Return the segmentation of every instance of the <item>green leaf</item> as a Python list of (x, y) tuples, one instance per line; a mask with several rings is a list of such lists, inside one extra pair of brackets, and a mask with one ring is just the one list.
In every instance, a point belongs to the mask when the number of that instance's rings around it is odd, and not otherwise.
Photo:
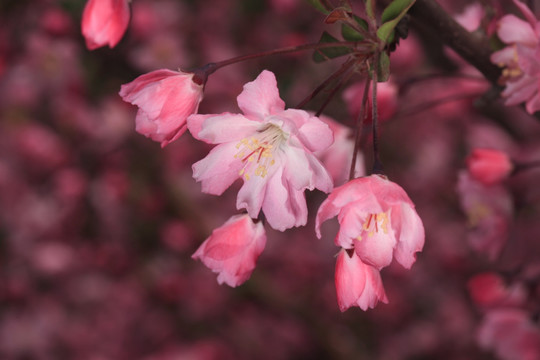
[(379, 57), (379, 61), (377, 75), (378, 82), (387, 82), (390, 74), (390, 61), (389, 56), (386, 52), (382, 52)]
[[(360, 41), (364, 39), (364, 36), (359, 32), (349, 25), (345, 23), (344, 23), (341, 30), (342, 36), (344, 40), (349, 41)], [(363, 19), (356, 16), (354, 16), (354, 18), (358, 24), (359, 27), (367, 31), (368, 27), (368, 26), (367, 22)]]
[(331, 12), (322, 4), (321, 0), (305, 0), (309, 3), (317, 10), (322, 13), (326, 15), (327, 15)]
[(408, 9), (416, 0), (395, 0), (387, 6), (383, 11), (381, 18), (381, 23), (385, 23), (398, 17), (404, 9)]
[[(415, 0), (394, 0), (383, 12), (382, 18), (390, 19), (392, 20), (384, 21), (377, 31), (378, 38), (388, 44), (391, 39), (391, 35), (393, 38), (393, 33), (394, 29), (402, 18), (404, 17), (409, 9), (415, 2)], [(386, 12), (386, 15), (383, 14)]]
[[(313, 56), (313, 60), (318, 63), (334, 58), (345, 55), (351, 52), (350, 48), (343, 46), (338, 46), (334, 47), (331, 47), (319, 49), (314, 52)], [(325, 31), (320, 38), (319, 43), (327, 43), (338, 42), (338, 39), (337, 39)]]
[(375, 20), (375, 5), (374, 0), (365, 0), (366, 2), (365, 6), (367, 15), (370, 19)]

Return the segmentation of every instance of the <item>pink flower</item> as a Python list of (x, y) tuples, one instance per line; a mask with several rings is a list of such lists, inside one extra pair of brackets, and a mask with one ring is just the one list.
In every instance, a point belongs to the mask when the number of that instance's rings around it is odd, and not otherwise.
[(511, 160), (507, 154), (501, 151), (492, 149), (475, 149), (466, 159), (467, 168), (472, 177), (485, 185), (490, 185), (501, 182), (504, 179), (509, 176), (513, 168), (513, 165)]
[(486, 254), (491, 260), (495, 260), (499, 255), (509, 236), (510, 224), (513, 214), (513, 201), (507, 189), (501, 185), (495, 184), (488, 187), (473, 179), (468, 172), (463, 171), (458, 174), (457, 192), (460, 197), (461, 206), (464, 212), (467, 216), (470, 229), (468, 236), (469, 243), (474, 250)]
[(379, 271), (373, 267), (362, 262), (354, 251), (350, 252), (342, 249), (338, 255), (336, 264), (335, 275), (335, 283), (339, 308), (343, 312), (352, 306), (358, 306), (363, 310), (370, 308), (374, 308), (378, 301), (388, 302), (382, 282)]
[(477, 305), (485, 307), (502, 306), (519, 306), (525, 303), (527, 296), (527, 292), (525, 287), (522, 283), (518, 283), (510, 285), (506, 284), (503, 278), (498, 274), (490, 272), (477, 274), (468, 281), (467, 285), (471, 298)]
[(525, 102), (527, 112), (532, 114), (540, 109), (540, 97), (538, 89), (540, 78), (540, 50), (539, 46), (540, 40), (540, 24), (536, 19), (531, 10), (524, 4), (518, 0), (514, 0), (514, 4), (518, 7), (525, 17), (527, 21), (522, 20), (514, 15), (506, 15), (500, 20), (497, 34), (501, 40), (510, 46), (508, 46), (492, 54), (491, 61), (499, 66), (504, 67), (502, 81), (506, 83), (506, 87), (502, 94), (505, 99), (505, 104), (510, 106)]
[(478, 341), (482, 347), (495, 353), (497, 357), (503, 360), (536, 360), (540, 358), (540, 331), (537, 325), (530, 320), (530, 315), (523, 310), (507, 308), (503, 308), (488, 312), (480, 327), (478, 335)]
[(236, 287), (246, 281), (250, 276), (255, 267), (257, 259), (264, 249), (266, 242), (266, 236), (262, 222), (254, 223), (248, 214), (232, 216), (224, 225), (214, 230), (211, 236), (203, 242), (203, 243), (193, 255), (192, 258), (201, 260), (204, 264), (214, 272), (219, 274), (217, 279), (220, 284), (225, 283), (232, 287)]
[(123, 100), (139, 107), (136, 119), (136, 131), (156, 141), (160, 142), (163, 147), (180, 137), (187, 129), (186, 120), (188, 116), (196, 112), (203, 95), (203, 85), (194, 82), (194, 73), (177, 72), (165, 69), (161, 69), (140, 76), (131, 82), (122, 86), (119, 93)]
[(85, 37), (87, 48), (91, 50), (107, 45), (112, 48), (118, 44), (126, 30), (129, 22), (130, 15), (128, 1), (126, 0), (89, 0), (86, 5), (83, 12), (81, 27), (83, 36)]
[(246, 209), (252, 218), (256, 218), (262, 209), (270, 226), (281, 231), (296, 226), (304, 225), (307, 220), (307, 209), (304, 193), (305, 189), (313, 190), (315, 187), (328, 193), (332, 188), (332, 181), (326, 170), (312, 152), (326, 149), (333, 141), (332, 133), (328, 126), (316, 117), (310, 115), (305, 111), (294, 109), (285, 110), (284, 102), (280, 99), (274, 74), (265, 70), (252, 82), (245, 84), (243, 92), (237, 97), (238, 105), (244, 114), (193, 115), (188, 118), (188, 128), (195, 138), (213, 144), (219, 144), (205, 158), (193, 165), (193, 177), (202, 183), (202, 191), (219, 196), (238, 178), (242, 178), (244, 183), (238, 194), (236, 205), (238, 209)]
[(346, 249), (354, 249), (356, 253), (363, 262), (374, 267), (379, 270), (391, 263), (393, 257), (406, 268), (410, 268), (415, 261), (415, 253), (422, 250), (425, 236), (422, 222), (415, 210), (415, 206), (400, 186), (379, 175), (373, 175), (352, 180), (340, 187), (336, 188), (320, 206), (316, 219), (316, 235), (321, 238), (320, 227), (323, 222), (337, 215), (340, 225), (340, 229), (335, 240), (336, 244)]

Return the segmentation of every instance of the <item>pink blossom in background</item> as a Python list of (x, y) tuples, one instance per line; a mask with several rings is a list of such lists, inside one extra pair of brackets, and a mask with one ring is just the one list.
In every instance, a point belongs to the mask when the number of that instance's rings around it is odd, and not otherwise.
[(242, 178), (244, 183), (238, 194), (236, 205), (238, 209), (246, 209), (252, 218), (256, 218), (262, 209), (270, 226), (280, 231), (297, 226), (305, 225), (307, 218), (307, 208), (303, 190), (316, 188), (329, 193), (333, 185), (329, 174), (313, 153), (324, 149), (331, 145), (333, 140), (332, 132), (327, 125), (317, 118), (302, 110), (292, 109), (285, 110), (285, 103), (280, 99), (274, 74), (265, 70), (252, 82), (245, 84), (243, 92), (237, 97), (238, 105), (244, 114), (192, 115), (188, 119), (188, 127), (194, 137), (211, 144), (219, 144), (205, 158), (193, 165), (193, 177), (202, 184), (202, 191), (219, 196), (238, 178)]
[(468, 234), (470, 246), (476, 251), (486, 254), (492, 260), (496, 259), (499, 255), (508, 238), (511, 219), (514, 211), (512, 199), (507, 189), (500, 185), (496, 184), (488, 187), (477, 181), (465, 170), (458, 174), (457, 191), (460, 198), (461, 206), (468, 218), (469, 234)]
[(523, 283), (507, 284), (501, 276), (493, 272), (479, 273), (473, 277), (468, 281), (467, 286), (471, 297), (477, 306), (484, 307), (509, 306), (518, 306), (524, 304), (527, 296), (525, 287)]
[(126, 101), (139, 107), (136, 118), (136, 131), (156, 141), (160, 142), (163, 147), (180, 137), (187, 129), (186, 120), (188, 116), (196, 112), (203, 95), (203, 85), (195, 83), (193, 73), (178, 72), (165, 69), (161, 69), (140, 76), (131, 82), (122, 86), (119, 94)]
[(468, 170), (471, 175), (475, 180), (479, 181), (485, 185), (491, 185), (500, 182), (509, 176), (509, 175), (513, 169), (512, 161), (506, 153), (498, 150), (490, 149), (478, 149), (473, 150), (471, 154), (467, 157), (466, 162)]
[(482, 347), (495, 353), (500, 360), (536, 360), (540, 358), (540, 330), (537, 325), (530, 320), (530, 316), (527, 312), (520, 309), (502, 308), (488, 312), (479, 328), (478, 335), (478, 342)]
[(335, 283), (339, 308), (342, 312), (353, 306), (358, 306), (364, 311), (370, 308), (374, 308), (378, 302), (389, 303), (382, 283), (379, 271), (372, 266), (365, 264), (353, 250), (350, 254), (347, 250), (342, 249), (339, 253), (336, 261), (335, 278)]
[[(348, 180), (354, 149), (354, 135), (352, 129), (341, 124), (327, 116), (322, 115), (318, 117), (330, 127), (334, 135), (334, 141), (331, 146), (321, 151), (314, 153), (321, 161), (332, 177), (335, 185), (342, 185)], [(354, 177), (363, 176), (365, 172), (364, 157), (362, 153), (359, 153), (356, 159), (355, 170)]]
[(527, 21), (521, 19), (512, 14), (506, 15), (499, 21), (497, 35), (508, 46), (492, 54), (491, 61), (504, 68), (501, 80), (506, 86), (502, 94), (505, 99), (505, 104), (509, 106), (525, 103), (526, 110), (531, 114), (540, 110), (539, 82), (540, 78), (540, 50), (539, 46), (540, 40), (540, 24), (530, 9), (522, 2), (514, 0), (515, 4), (525, 17)]
[[(383, 121), (390, 119), (395, 113), (397, 109), (397, 104), (398, 86), (391, 80), (386, 82), (378, 83), (377, 89), (378, 115), (380, 120)], [(345, 101), (352, 118), (355, 122), (360, 113), (365, 82), (360, 82), (352, 85), (343, 92), (343, 98)], [(369, 100), (367, 108), (367, 117), (368, 121), (371, 121), (371, 108), (372, 98), (371, 89), (369, 89)]]
[(320, 227), (323, 222), (337, 215), (340, 224), (340, 228), (335, 240), (335, 244), (346, 249), (353, 249), (362, 261), (378, 270), (389, 265), (394, 257), (404, 267), (409, 269), (416, 260), (415, 253), (422, 250), (425, 236), (422, 222), (415, 210), (415, 206), (400, 186), (388, 180), (385, 176), (373, 175), (352, 180), (342, 186), (335, 189), (321, 205), (318, 211), (316, 219), (316, 235), (321, 238)]
[(224, 225), (214, 230), (211, 235), (197, 250), (192, 257), (200, 260), (209, 268), (219, 275), (217, 279), (220, 284), (225, 283), (233, 288), (240, 285), (248, 279), (255, 267), (257, 259), (264, 249), (266, 242), (266, 236), (262, 222), (254, 223), (248, 214), (232, 216)]
[(115, 47), (121, 39), (127, 28), (130, 17), (129, 5), (127, 0), (88, 0), (83, 13), (81, 25), (82, 34), (85, 38), (87, 47), (90, 51), (106, 45), (111, 48)]

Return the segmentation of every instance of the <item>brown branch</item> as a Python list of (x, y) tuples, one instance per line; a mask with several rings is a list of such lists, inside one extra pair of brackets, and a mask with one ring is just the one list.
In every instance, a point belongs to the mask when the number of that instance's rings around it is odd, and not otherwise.
[(459, 24), (434, 0), (416, 0), (409, 13), (418, 27), (433, 34), (481, 72), (490, 82), (496, 86), (502, 70), (491, 62), (490, 57), (492, 51), (489, 46), (489, 41), (482, 35), (475, 33), (471, 33), (466, 30)]

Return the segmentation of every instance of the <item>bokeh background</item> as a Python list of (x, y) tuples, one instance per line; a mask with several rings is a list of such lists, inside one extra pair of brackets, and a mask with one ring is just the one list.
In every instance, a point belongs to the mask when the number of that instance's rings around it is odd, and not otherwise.
[[(219, 197), (203, 194), (192, 176), (191, 165), (205, 156), (210, 148), (186, 134), (165, 148), (134, 131), (135, 108), (118, 97), (120, 85), (157, 68), (189, 68), (247, 53), (319, 40), (325, 19), (304, 1), (286, 0), (133, 0), (130, 28), (117, 48), (87, 51), (79, 29), (84, 0), (3, 0), (0, 4), (0, 358), (8, 360), (247, 359), (509, 359), (478, 337), (496, 325), (485, 321), (493, 311), (510, 310), (524, 314), (527, 340), (517, 348), (534, 350), (538, 343), (540, 232), (540, 171), (533, 169), (521, 172), (496, 188), (483, 189), (466, 177), (464, 159), (473, 147), (500, 148), (521, 161), (540, 159), (540, 122), (519, 108), (509, 109), (486, 94), (491, 85), (429, 33), (418, 32), (413, 19), (409, 36), (392, 56), (392, 97), (380, 110), (386, 111), (381, 131), (382, 157), (388, 176), (404, 188), (415, 203), (426, 228), (426, 246), (410, 272), (393, 265), (381, 272), (390, 303), (365, 312), (356, 308), (340, 313), (333, 283), (336, 222), (324, 226), (322, 241), (315, 238), (313, 218), (325, 195), (319, 192), (306, 193), (311, 211), (308, 226), (281, 233), (267, 227), (268, 243), (250, 280), (236, 289), (218, 285), (214, 274), (190, 256), (207, 236), (233, 214), (238, 183)], [(283, 99), (292, 108), (342, 63), (341, 59), (316, 65), (308, 53), (260, 59), (221, 69), (209, 78), (200, 113), (237, 112), (236, 97), (264, 68), (275, 72)], [(350, 127), (361, 97), (350, 90), (346, 97), (340, 91), (323, 113)], [(500, 297), (490, 300), (491, 282), (485, 291), (470, 281), (487, 272), (495, 277)], [(466, 13), (470, 1), (443, 2), (452, 16)], [(316, 112), (326, 98), (324, 93), (306, 107)], [(370, 138), (365, 136), (365, 164), (370, 169)], [(485, 207), (472, 209), (464, 199), (477, 199)], [(502, 11), (511, 2), (486, 2)], [(362, 81), (353, 77), (346, 88)]]

